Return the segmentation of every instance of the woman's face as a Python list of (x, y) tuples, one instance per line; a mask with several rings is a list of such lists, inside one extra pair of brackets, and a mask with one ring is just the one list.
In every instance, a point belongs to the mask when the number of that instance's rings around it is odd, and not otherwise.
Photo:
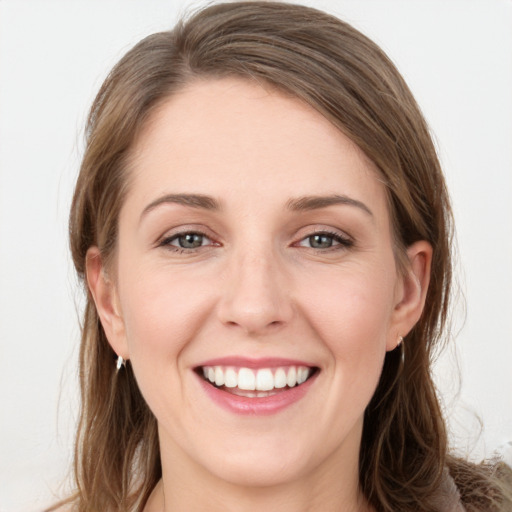
[(385, 354), (413, 325), (409, 303), (415, 287), (397, 273), (385, 190), (372, 163), (352, 142), (315, 111), (297, 100), (241, 79), (197, 81), (160, 106), (136, 143), (130, 168), (129, 190), (120, 215), (118, 247), (114, 272), (89, 276), (107, 335), (116, 352), (131, 360), (140, 389), (158, 422), (164, 466), (168, 456), (183, 473), (204, 474), (233, 482), (266, 485), (321, 474), (327, 469), (357, 468), (363, 413), (377, 386)]

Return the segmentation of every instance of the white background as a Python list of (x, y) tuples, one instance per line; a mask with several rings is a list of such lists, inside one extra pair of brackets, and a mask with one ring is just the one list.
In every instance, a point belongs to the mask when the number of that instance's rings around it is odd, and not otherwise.
[[(76, 365), (79, 334), (78, 317), (81, 301), (67, 249), (67, 214), (82, 147), (82, 134), (86, 111), (108, 70), (122, 54), (145, 34), (171, 27), (187, 1), (69, 0), (54, 1), (0, 0), (0, 512), (42, 509), (65, 476), (71, 457), (73, 428), (77, 410)], [(450, 422), (455, 447), (477, 459), (512, 440), (512, 5), (510, 0), (333, 0), (308, 3), (332, 12), (355, 25), (383, 47), (401, 70), (421, 105), (435, 135), (452, 196), (457, 221), (459, 253), (458, 278), (468, 307), (464, 325), (461, 301), (454, 315), (456, 341), (436, 369)], [(478, 417), (485, 424), (481, 436)]]

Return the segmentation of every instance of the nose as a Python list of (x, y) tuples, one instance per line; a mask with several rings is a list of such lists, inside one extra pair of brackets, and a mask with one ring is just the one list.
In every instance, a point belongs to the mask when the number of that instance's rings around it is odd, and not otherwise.
[(223, 281), (221, 285), (221, 297), (218, 309), (220, 321), (226, 325), (239, 328), (247, 334), (253, 335), (264, 334), (282, 327), (290, 322), (293, 314), (293, 309), (290, 294), (290, 284), (287, 275), (286, 266), (270, 253), (257, 252), (259, 254), (239, 255), (231, 260), (228, 265), (229, 269), (223, 276)]

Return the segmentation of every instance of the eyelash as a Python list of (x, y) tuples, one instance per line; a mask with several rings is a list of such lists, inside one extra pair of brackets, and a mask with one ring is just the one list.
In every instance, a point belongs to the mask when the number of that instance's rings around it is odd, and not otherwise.
[(164, 247), (174, 252), (179, 253), (190, 253), (195, 252), (199, 249), (206, 246), (215, 245), (219, 245), (214, 243), (210, 244), (201, 245), (197, 247), (193, 248), (189, 248), (172, 245), (172, 242), (187, 236), (192, 235), (203, 237), (203, 242), (205, 238), (207, 240), (212, 242), (210, 238), (204, 233), (200, 231), (193, 231), (191, 230), (177, 233), (173, 235), (166, 237), (157, 245), (160, 247)]
[[(323, 253), (333, 251), (347, 249), (353, 246), (354, 242), (347, 237), (343, 236), (339, 233), (326, 230), (318, 230), (320, 231), (315, 231), (302, 238), (297, 242), (292, 245), (296, 247), (306, 247)], [(200, 231), (184, 231), (164, 238), (158, 243), (158, 247), (163, 247), (180, 254), (185, 253), (192, 253), (204, 247), (213, 246), (218, 246), (219, 244), (214, 242), (204, 233)], [(202, 244), (198, 247), (188, 248), (174, 245), (171, 243), (183, 237), (190, 236), (199, 236), (203, 238), (202, 243), (204, 239), (208, 240), (212, 243)], [(322, 236), (332, 239), (331, 246), (324, 248), (307, 247), (301, 244), (304, 242), (318, 236)]]
[(300, 240), (296, 245), (304, 247), (301, 243), (316, 236), (321, 236), (329, 238), (334, 242), (337, 243), (326, 248), (320, 248), (308, 247), (319, 252), (335, 251), (338, 250), (347, 249), (353, 246), (354, 244), (353, 240), (337, 232), (326, 230), (319, 230), (307, 235)]

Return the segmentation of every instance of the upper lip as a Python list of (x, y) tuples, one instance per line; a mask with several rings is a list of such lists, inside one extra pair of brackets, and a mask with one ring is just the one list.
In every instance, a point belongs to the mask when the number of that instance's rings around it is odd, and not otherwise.
[(296, 359), (286, 358), (265, 357), (263, 358), (250, 358), (239, 356), (228, 356), (226, 357), (221, 357), (208, 360), (197, 365), (196, 368), (208, 366), (228, 366), (254, 369), (265, 368), (273, 368), (291, 366), (296, 366), (315, 367), (316, 365), (306, 361)]

